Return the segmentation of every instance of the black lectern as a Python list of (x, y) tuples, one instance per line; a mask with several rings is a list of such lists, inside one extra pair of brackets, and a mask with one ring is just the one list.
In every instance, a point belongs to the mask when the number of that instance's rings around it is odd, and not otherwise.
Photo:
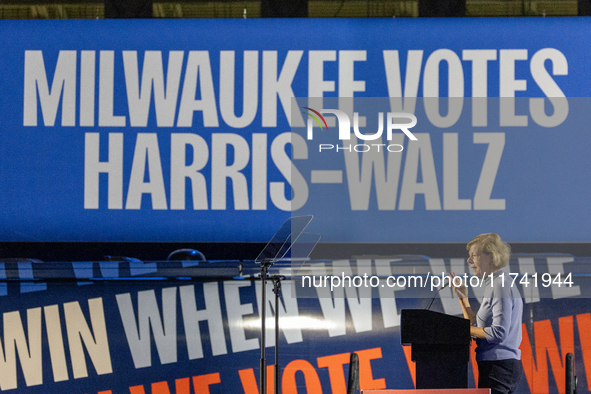
[(427, 310), (409, 310), (401, 310), (401, 344), (412, 346), (411, 358), (416, 364), (416, 389), (468, 388), (468, 367), (470, 347), (470, 320)]

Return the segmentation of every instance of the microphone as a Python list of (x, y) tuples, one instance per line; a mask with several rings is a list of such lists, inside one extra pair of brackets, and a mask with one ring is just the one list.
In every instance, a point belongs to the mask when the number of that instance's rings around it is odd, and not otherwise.
[(451, 285), (451, 281), (449, 281), (449, 282), (445, 284), (437, 290), (436, 294), (435, 295), (431, 300), (429, 304), (425, 309), (425, 310), (429, 310), (433, 303), (435, 299), (441, 290), (447, 287), (450, 287)]

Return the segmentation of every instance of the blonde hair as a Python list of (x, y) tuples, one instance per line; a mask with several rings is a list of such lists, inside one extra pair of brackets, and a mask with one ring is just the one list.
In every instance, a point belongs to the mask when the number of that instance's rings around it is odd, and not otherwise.
[(509, 262), (511, 252), (511, 248), (509, 244), (501, 240), (499, 234), (489, 233), (479, 235), (473, 239), (467, 244), (466, 249), (469, 250), (473, 245), (477, 245), (482, 252), (488, 254), (492, 254), (492, 264), (496, 269), (500, 269), (506, 266)]

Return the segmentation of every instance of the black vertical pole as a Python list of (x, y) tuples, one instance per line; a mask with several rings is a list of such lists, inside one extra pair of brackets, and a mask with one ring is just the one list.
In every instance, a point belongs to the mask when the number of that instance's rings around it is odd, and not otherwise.
[(262, 302), (261, 303), (261, 349), (260, 372), (260, 394), (266, 394), (266, 370), (265, 347), (266, 346), (265, 339), (265, 335), (266, 327), (265, 323), (266, 315), (266, 288), (267, 270), (267, 266), (265, 261), (263, 261), (261, 267), (261, 282), (262, 286), (261, 295)]
[(347, 385), (347, 394), (355, 394), (359, 389), (359, 365), (358, 356), (356, 353), (352, 353), (350, 357), (349, 370), (348, 380)]
[(274, 276), (274, 288), (273, 290), (275, 294), (275, 360), (274, 383), (274, 393), (279, 394), (279, 379), (280, 373), (278, 345), (279, 343), (279, 311), (278, 306), (279, 292), (281, 288), (280, 277)]
[(566, 377), (565, 392), (567, 394), (576, 394), (576, 380), (575, 371), (574, 356), (572, 353), (568, 353), (565, 358), (565, 373)]

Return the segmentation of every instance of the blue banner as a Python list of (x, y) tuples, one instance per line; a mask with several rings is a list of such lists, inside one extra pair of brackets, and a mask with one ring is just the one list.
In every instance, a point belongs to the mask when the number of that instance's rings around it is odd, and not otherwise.
[[(268, 367), (268, 393), (272, 393), (275, 337), (273, 287), (268, 283), (266, 303), (262, 301), (260, 280), (255, 277), (261, 266), (246, 261), (200, 262), (145, 262), (130, 259), (119, 261), (54, 263), (3, 261), (0, 265), (0, 391), (28, 394), (44, 394), (49, 392), (119, 394), (258, 393), (261, 347), (261, 310), (266, 307), (266, 360)], [(416, 375), (409, 347), (400, 345), (400, 310), (405, 309), (426, 309), (461, 317), (462, 310), (449, 287), (438, 290), (439, 284), (432, 282), (420, 287), (419, 282), (382, 286), (373, 297), (369, 285), (357, 285), (330, 289), (330, 284), (313, 283), (309, 297), (293, 297), (301, 282), (287, 279), (281, 283), (279, 302), (279, 356), (281, 392), (285, 394), (306, 393), (345, 393), (351, 352), (358, 353), (360, 389), (414, 389)], [(514, 257), (508, 267), (507, 286), (516, 286), (524, 297), (523, 334), (521, 357), (525, 372), (517, 393), (563, 393), (565, 385), (564, 359), (567, 353), (574, 353), (579, 393), (591, 388), (591, 350), (589, 301), (589, 279), (581, 269), (589, 265), (589, 258), (549, 255)], [(384, 277), (410, 272), (437, 275), (451, 270), (460, 273), (469, 269), (464, 258), (430, 259), (423, 256), (313, 262), (317, 272), (334, 275), (339, 272), (358, 278), (368, 274)], [(472, 348), (468, 384), (473, 388), (477, 379), (477, 369)], [(469, 295), (481, 298), (483, 288), (476, 287)], [(407, 299), (404, 293), (411, 293), (415, 296)]]
[[(265, 242), (291, 213), (317, 215), (313, 228), (328, 242), (464, 242), (477, 233), (495, 231), (511, 242), (590, 242), (589, 220), (588, 123), (589, 53), (581, 47), (591, 36), (587, 18), (502, 19), (467, 19), (375, 20), (182, 20), (2, 21), (0, 101), (0, 241)], [(332, 107), (313, 101), (300, 106), (299, 98), (405, 98), (389, 101), (383, 113), (405, 112), (416, 116), (412, 142), (397, 129), (401, 152), (351, 153), (331, 151), (318, 152), (320, 126), (304, 158), (293, 146), (307, 140), (296, 130), (305, 126), (308, 110), (343, 109), (340, 103)], [(465, 97), (461, 104), (428, 105), (415, 97)], [(370, 129), (378, 115), (361, 113)], [(314, 159), (315, 152), (324, 154), (332, 167)], [(325, 125), (331, 133), (338, 123), (329, 119)]]

